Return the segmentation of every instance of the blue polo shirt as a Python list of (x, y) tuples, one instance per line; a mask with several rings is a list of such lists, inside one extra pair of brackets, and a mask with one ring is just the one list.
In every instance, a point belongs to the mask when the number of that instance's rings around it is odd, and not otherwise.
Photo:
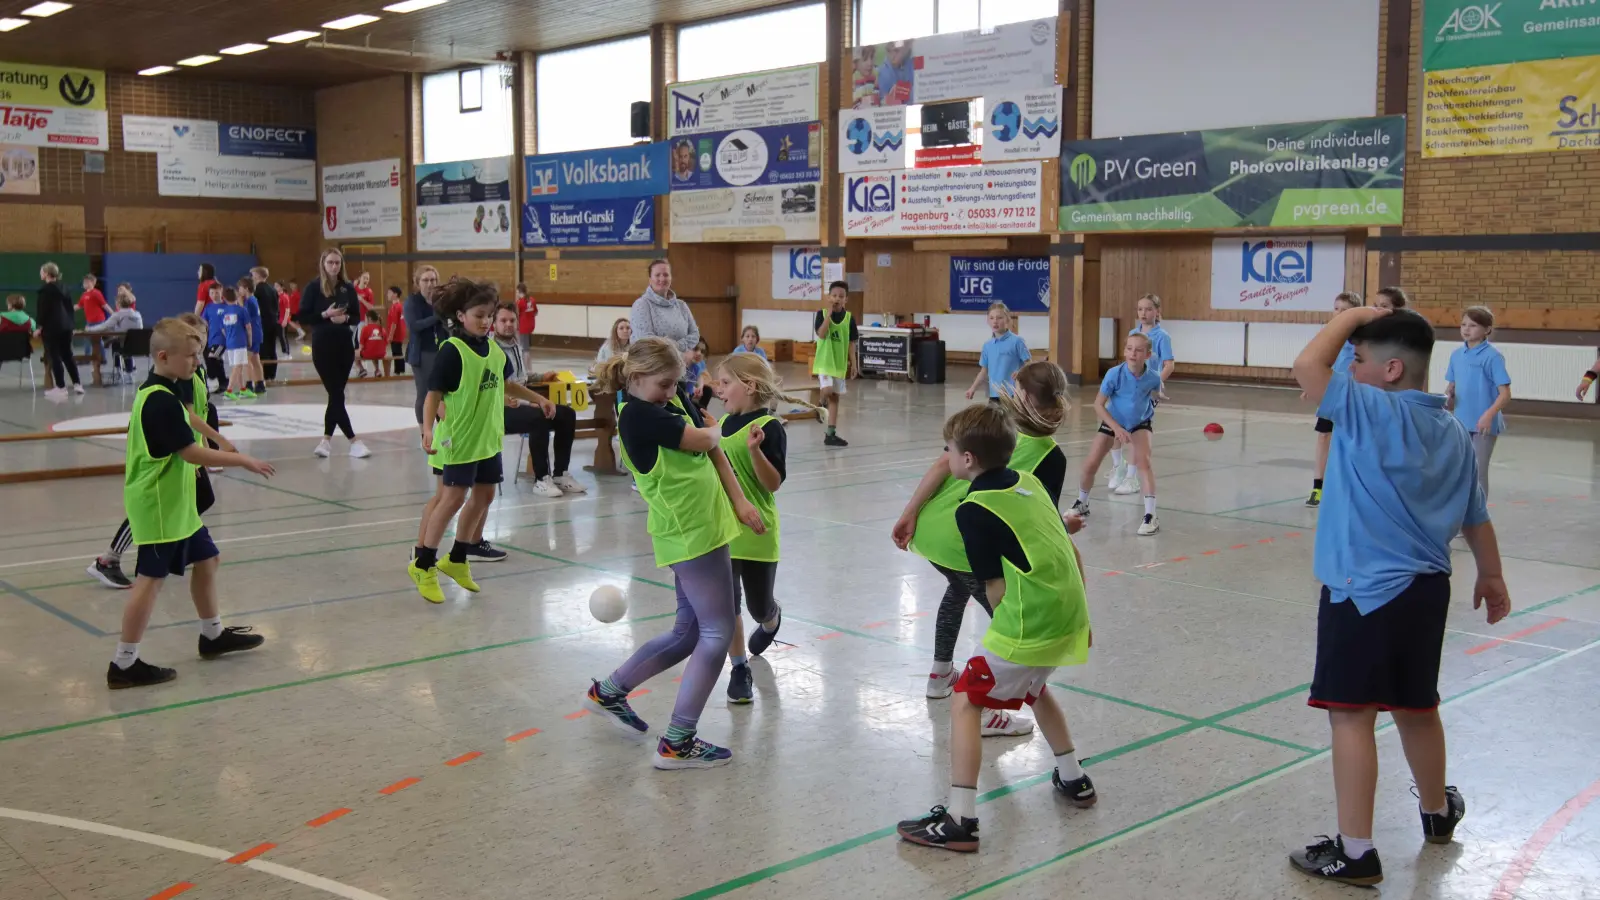
[[(1498, 397), (1500, 386), (1512, 384), (1502, 353), (1486, 339), (1476, 347), (1460, 346), (1451, 354), (1445, 380), (1455, 385), (1455, 398), (1454, 415), (1470, 433), (1477, 433), (1480, 419)], [(1503, 414), (1497, 413), (1492, 422), (1490, 434), (1499, 435), (1505, 426)]]
[(1137, 326), (1130, 330), (1129, 334), (1143, 334), (1151, 341), (1151, 357), (1150, 362), (1159, 372), (1167, 360), (1175, 360), (1170, 335), (1157, 323), (1147, 332), (1143, 331), (1141, 326)]
[(248, 317), (248, 322), (251, 327), (251, 340), (249, 348), (250, 352), (259, 352), (262, 344), (263, 330), (261, 313), (259, 303), (253, 295), (246, 294), (244, 304)]
[(980, 365), (988, 375), (988, 397), (993, 398), (999, 397), (1000, 391), (1013, 383), (1017, 371), (1031, 360), (1030, 352), (1021, 336), (1009, 330), (998, 336), (993, 337), (983, 345), (980, 356)]
[(1357, 383), (1348, 374), (1333, 374), (1316, 414), (1335, 422), (1315, 540), (1314, 575), (1329, 590), (1334, 603), (1352, 599), (1363, 616), (1383, 606), (1404, 590), (1418, 574), (1452, 572), (1448, 541), (1464, 527), (1489, 520), (1469, 434), (1444, 408), (1444, 396), (1413, 390), (1389, 391)]
[(1355, 348), (1353, 343), (1347, 341), (1339, 353), (1333, 366), (1333, 371), (1340, 374), (1347, 374), (1354, 359)]
[(1109, 398), (1105, 408), (1115, 421), (1125, 429), (1130, 429), (1153, 416), (1154, 408), (1153, 395), (1161, 389), (1162, 382), (1156, 366), (1148, 361), (1142, 375), (1135, 376), (1124, 362), (1114, 367), (1104, 376), (1099, 392)]

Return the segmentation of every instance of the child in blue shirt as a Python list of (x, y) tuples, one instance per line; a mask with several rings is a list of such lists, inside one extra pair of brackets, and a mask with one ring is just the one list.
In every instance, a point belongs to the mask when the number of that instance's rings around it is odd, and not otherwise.
[(1083, 468), (1078, 497), (1070, 512), (1082, 517), (1089, 516), (1089, 494), (1099, 467), (1116, 440), (1131, 445), (1133, 449), (1133, 464), (1142, 479), (1144, 510), (1143, 519), (1137, 531), (1140, 536), (1155, 535), (1160, 528), (1156, 515), (1155, 482), (1150, 455), (1150, 439), (1155, 397), (1161, 390), (1162, 378), (1150, 364), (1153, 343), (1145, 334), (1133, 333), (1126, 338), (1123, 351), (1124, 361), (1106, 373), (1095, 401), (1095, 412), (1101, 423)]
[(236, 292), (247, 312), (251, 331), (251, 343), (249, 347), (249, 367), (246, 373), (246, 387), (252, 389), (256, 396), (265, 393), (264, 373), (260, 356), (264, 335), (261, 311), (258, 299), (254, 296), (254, 284), (247, 275), (236, 284)]
[(770, 362), (764, 350), (759, 346), (760, 340), (760, 331), (755, 325), (745, 325), (741, 332), (740, 344), (734, 348), (733, 354), (753, 353), (764, 361)]
[(250, 389), (247, 382), (252, 331), (248, 312), (234, 288), (224, 288), (221, 318), (224, 343), (224, 362), (230, 374), (227, 395), (229, 400), (252, 399), (256, 396)]
[[(1314, 428), (1317, 435), (1317, 443), (1314, 470), (1313, 488), (1305, 506), (1313, 508), (1320, 506), (1333, 423), (1325, 418), (1317, 417)], [(1335, 315), (1348, 309), (1365, 305), (1362, 296), (1355, 292), (1341, 292), (1334, 299)], [(1354, 345), (1347, 342), (1341, 349), (1332, 370), (1341, 374), (1348, 371), (1354, 352)]]
[(1511, 380), (1502, 353), (1488, 341), (1494, 325), (1494, 314), (1484, 306), (1473, 306), (1464, 311), (1460, 329), (1464, 343), (1451, 354), (1445, 378), (1447, 405), (1472, 436), (1479, 483), (1486, 497), (1488, 491), (1490, 458), (1499, 434), (1504, 430), (1505, 423), (1501, 412), (1511, 398)]
[[(1470, 436), (1445, 409), (1445, 397), (1424, 392), (1435, 331), (1427, 320), (1410, 310), (1363, 307), (1340, 312), (1301, 353), (1292, 371), (1308, 397), (1318, 402), (1318, 414), (1335, 423), (1314, 554), (1314, 573), (1322, 585), (1318, 616), (1316, 660), (1309, 705), (1329, 710), (1339, 817), (1338, 837), (1318, 841), (1290, 855), (1292, 864), (1309, 876), (1369, 886), (1382, 881), (1382, 867), (1371, 840), (1378, 760), (1374, 730), (1378, 711), (1392, 712), (1416, 783), (1424, 837), (1430, 843), (1448, 843), (1466, 808), (1459, 791), (1446, 786), (1444, 733), (1438, 712), (1438, 673), (1450, 596), (1450, 539), (1459, 532), (1473, 553), (1478, 572), (1472, 595), (1475, 609), (1486, 603), (1488, 623), (1500, 622), (1511, 610), (1496, 539), (1477, 476)], [(1349, 373), (1336, 373), (1332, 366), (1347, 339), (1356, 345)]]
[(205, 355), (207, 378), (217, 382), (217, 393), (224, 393), (228, 389), (229, 373), (223, 359), (225, 351), (225, 338), (222, 319), (226, 311), (223, 300), (224, 290), (221, 284), (213, 280), (208, 287), (209, 302), (204, 306), (201, 314), (206, 324), (207, 332)]
[[(1140, 298), (1136, 305), (1137, 325), (1128, 333), (1144, 335), (1151, 343), (1151, 364), (1159, 375), (1163, 386), (1171, 378), (1176, 366), (1170, 336), (1160, 324), (1161, 299), (1152, 292)], [(1124, 463), (1122, 442), (1114, 444), (1111, 453), (1113, 465), (1107, 488), (1114, 494), (1133, 494), (1139, 492), (1140, 485), (1136, 469)], [(1157, 396), (1159, 400), (1167, 400), (1164, 390), (1158, 390)]]
[(1005, 303), (997, 302), (989, 307), (987, 315), (993, 337), (983, 345), (980, 356), (980, 369), (965, 398), (972, 400), (979, 387), (987, 381), (987, 395), (991, 403), (998, 404), (1001, 392), (1014, 388), (1016, 372), (1031, 361), (1031, 354), (1022, 337), (1011, 330), (1011, 314)]

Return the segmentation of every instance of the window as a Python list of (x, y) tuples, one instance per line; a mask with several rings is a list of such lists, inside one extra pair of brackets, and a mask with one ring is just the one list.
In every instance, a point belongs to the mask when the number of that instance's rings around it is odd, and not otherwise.
[(994, 27), (1015, 22), (1055, 16), (1059, 12), (1058, 0), (861, 0), (857, 45), (868, 45), (935, 34)]
[(423, 163), (436, 163), (511, 155), (513, 151), (512, 100), (512, 66), (492, 65), (485, 67), (424, 75), (422, 86)]
[(537, 152), (541, 154), (627, 145), (635, 141), (631, 134), (631, 103), (651, 100), (651, 49), (648, 35), (539, 55), (536, 65)]
[(817, 3), (726, 19), (681, 28), (678, 39), (678, 81), (690, 81), (821, 62), (826, 59), (826, 21), (824, 4)]

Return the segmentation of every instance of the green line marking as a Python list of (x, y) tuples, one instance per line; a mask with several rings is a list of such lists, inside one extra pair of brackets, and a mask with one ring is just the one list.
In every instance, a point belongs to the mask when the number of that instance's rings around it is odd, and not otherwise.
[(501, 542), (497, 544), (500, 548), (538, 558), (550, 560), (596, 571), (628, 578), (635, 581), (672, 591), (676, 590), (674, 585), (635, 575), (630, 572), (572, 560), (524, 548)]
[(1600, 591), (1600, 584), (1596, 584), (1522, 609), (1516, 610), (1509, 614), (1508, 618), (1534, 613), (1554, 605), (1583, 596)]
[(218, 477), (239, 483), (316, 502), (340, 507), (345, 509), (354, 510), (360, 509), (346, 502), (323, 498), (274, 485), (263, 479), (247, 480), (222, 472)]
[(1295, 495), (1297, 496), (1281, 500), (1265, 502), (1238, 508), (1220, 511), (1213, 515), (1224, 515), (1272, 506), (1280, 505), (1292, 502), (1301, 501), (1305, 499), (1303, 495)]

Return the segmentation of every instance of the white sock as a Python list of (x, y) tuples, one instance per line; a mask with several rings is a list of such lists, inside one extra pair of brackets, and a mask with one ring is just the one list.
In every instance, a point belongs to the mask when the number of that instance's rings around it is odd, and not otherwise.
[(963, 819), (976, 818), (975, 808), (976, 802), (976, 788), (952, 785), (948, 807), (949, 814), (955, 818), (958, 823)]
[(1080, 502), (1087, 503), (1089, 500), (1089, 491), (1085, 490), (1080, 490), (1078, 493), (1078, 498)]
[(1114, 467), (1120, 469), (1123, 465), (1123, 457), (1124, 453), (1122, 449), (1113, 448), (1110, 452), (1111, 457)]
[(1145, 513), (1153, 516), (1156, 511), (1156, 498), (1152, 495), (1148, 495), (1143, 497)]
[(743, 656), (730, 656), (730, 663), (734, 666), (748, 665), (749, 659), (747, 655)]
[(127, 669), (137, 660), (139, 651), (139, 644), (118, 642), (112, 662), (120, 669)]
[(120, 565), (123, 554), (119, 552), (109, 549), (99, 557), (98, 561), (106, 565)]
[(214, 640), (219, 637), (222, 632), (222, 621), (220, 617), (201, 620), (201, 633), (205, 638)]
[(1054, 756), (1057, 771), (1064, 782), (1070, 782), (1083, 777), (1084, 772), (1074, 750), (1069, 750)]
[(1347, 836), (1341, 833), (1339, 837), (1346, 855), (1353, 860), (1359, 859), (1374, 848), (1373, 841), (1369, 838), (1364, 839)]
[(1445, 805), (1436, 810), (1430, 810), (1422, 809), (1419, 802), (1419, 809), (1424, 813), (1429, 815), (1444, 816), (1448, 814), (1449, 810), (1449, 804), (1447, 799)]
[(931, 674), (939, 676), (945, 676), (950, 674), (953, 669), (953, 661), (939, 661), (935, 660), (932, 665)]

